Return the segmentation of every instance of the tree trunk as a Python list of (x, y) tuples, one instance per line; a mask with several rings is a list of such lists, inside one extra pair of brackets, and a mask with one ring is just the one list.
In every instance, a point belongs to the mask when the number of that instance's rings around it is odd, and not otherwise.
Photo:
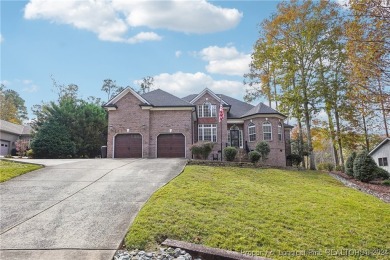
[(307, 91), (305, 87), (303, 88), (304, 104), (304, 112), (305, 122), (307, 130), (307, 139), (308, 147), (309, 159), (310, 163), (309, 164), (309, 168), (310, 170), (314, 170), (316, 169), (315, 162), (315, 157), (313, 151), (312, 141), (311, 130), (311, 122), (309, 108), (307, 93)]
[(299, 117), (297, 117), (298, 125), (298, 149), (299, 155), (302, 159), (303, 167), (306, 168), (304, 159), (303, 150), (303, 136), (302, 125), (301, 121)]
[(363, 127), (365, 139), (366, 145), (366, 150), (369, 151), (370, 149), (369, 145), (369, 141), (367, 129), (366, 122), (364, 107), (364, 104), (363, 107), (363, 111), (362, 115)]
[(339, 151), (340, 155), (341, 165), (344, 166), (344, 160), (342, 146), (341, 134), (340, 125), (340, 121), (337, 104), (335, 104), (335, 108), (334, 109), (335, 113), (336, 127), (336, 136), (338, 144)]
[(309, 112), (308, 107), (308, 105), (306, 101), (304, 104), (305, 112), (304, 110), (305, 118), (305, 122), (307, 130), (307, 138), (309, 157), (309, 161), (310, 161), (309, 165), (309, 169), (312, 170), (316, 170), (315, 161), (315, 157), (313, 151), (312, 141), (311, 132), (311, 125)]
[(273, 82), (274, 94), (274, 98), (276, 106), (275, 109), (278, 110), (278, 106), (277, 95), (277, 89), (275, 77), (275, 73), (273, 73)]
[(379, 99), (383, 116), (383, 118), (385, 130), (386, 137), (389, 137), (388, 127), (387, 124), (386, 115), (386, 111), (384, 106), (383, 95), (381, 83), (379, 78), (378, 80), (379, 92)]
[(328, 123), (329, 127), (330, 136), (332, 144), (332, 149), (334, 161), (335, 165), (339, 166), (339, 161), (337, 149), (336, 144), (336, 140), (335, 136), (334, 125), (333, 120), (331, 114), (331, 110), (329, 106), (330, 105), (326, 105), (326, 111), (328, 119)]

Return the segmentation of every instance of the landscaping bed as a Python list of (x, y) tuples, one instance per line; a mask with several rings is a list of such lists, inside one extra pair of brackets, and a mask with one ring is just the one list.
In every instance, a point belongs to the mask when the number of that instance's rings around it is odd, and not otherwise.
[(167, 238), (263, 257), (278, 259), (282, 258), (289, 259), (294, 253), (296, 258), (312, 258), (332, 259), (343, 250), (356, 250), (352, 252), (383, 250), (384, 254), (375, 257), (386, 259), (390, 253), (390, 237), (387, 231), (390, 227), (390, 206), (374, 197), (349, 188), (325, 173), (308, 171), (292, 171), (277, 169), (259, 169), (228, 167), (214, 167), (191, 165), (186, 167), (183, 173), (154, 194), (144, 206), (134, 221), (125, 240), (126, 248), (131, 249), (143, 249), (152, 250), (156, 248)]
[(384, 201), (388, 203), (390, 203), (390, 186), (387, 186), (380, 183), (382, 182), (374, 182), (368, 183), (362, 182), (353, 178), (342, 172), (334, 171), (336, 172), (334, 172), (329, 173), (349, 187), (356, 189), (375, 196)]

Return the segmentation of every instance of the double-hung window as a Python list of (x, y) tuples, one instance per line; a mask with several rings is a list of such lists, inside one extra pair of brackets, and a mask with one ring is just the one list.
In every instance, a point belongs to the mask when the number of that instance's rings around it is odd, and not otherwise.
[(388, 162), (387, 157), (382, 157), (384, 158), (378, 158), (378, 165), (381, 166), (388, 166)]
[(210, 103), (206, 102), (208, 103), (201, 104), (203, 105), (198, 105), (198, 116), (199, 118), (208, 117), (216, 117), (216, 105), (214, 105)]
[(263, 140), (269, 141), (272, 140), (272, 126), (270, 122), (267, 121), (263, 123)]
[(255, 124), (251, 123), (249, 123), (248, 127), (248, 131), (249, 141), (251, 142), (256, 141), (256, 128)]
[(278, 140), (281, 141), (282, 141), (282, 128), (283, 130), (282, 125), (280, 122), (278, 125)]
[(216, 124), (199, 124), (198, 127), (198, 141), (206, 141), (217, 142), (217, 128)]

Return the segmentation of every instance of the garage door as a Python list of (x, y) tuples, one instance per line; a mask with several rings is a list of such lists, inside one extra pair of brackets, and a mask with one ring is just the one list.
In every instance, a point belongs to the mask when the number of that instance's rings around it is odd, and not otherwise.
[(184, 158), (185, 156), (185, 138), (183, 134), (162, 134), (158, 136), (157, 141), (157, 157), (162, 158)]
[(139, 134), (120, 134), (115, 137), (115, 148), (114, 157), (117, 158), (142, 158), (142, 136)]
[(4, 156), (10, 154), (9, 143), (11, 142), (7, 141), (0, 141), (0, 155)]

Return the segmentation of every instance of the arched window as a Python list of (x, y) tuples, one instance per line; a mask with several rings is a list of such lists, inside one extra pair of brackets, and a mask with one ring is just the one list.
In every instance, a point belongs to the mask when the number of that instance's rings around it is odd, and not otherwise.
[(270, 122), (267, 121), (263, 123), (263, 140), (272, 140), (272, 126)]
[(282, 131), (283, 127), (282, 129), (282, 124), (283, 123), (279, 122), (278, 127), (278, 140), (281, 141), (282, 141), (283, 137)]
[(255, 141), (256, 141), (256, 127), (254, 123), (253, 125), (252, 121), (250, 124), (249, 122), (248, 128), (248, 132), (249, 140), (250, 142)]

